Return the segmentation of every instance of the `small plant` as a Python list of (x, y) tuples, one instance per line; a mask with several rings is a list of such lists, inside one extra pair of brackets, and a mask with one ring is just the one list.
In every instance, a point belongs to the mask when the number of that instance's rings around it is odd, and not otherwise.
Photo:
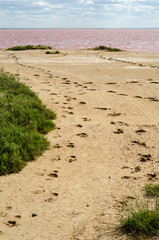
[(46, 50), (45, 54), (60, 54), (60, 53), (57, 49), (55, 52), (47, 51)]
[(6, 50), (15, 51), (30, 50), (37, 50), (38, 49), (43, 50), (47, 49), (51, 49), (53, 48), (49, 46), (37, 45), (35, 46), (31, 45), (27, 45), (25, 46), (17, 46), (10, 48), (9, 48)]
[(154, 80), (150, 78), (149, 80), (148, 78), (148, 81), (152, 81)]
[(155, 197), (159, 197), (159, 184), (147, 184), (145, 187), (146, 192), (148, 196)]
[(156, 200), (155, 206), (151, 209), (149, 209), (148, 204), (143, 204), (143, 202), (137, 203), (136, 205), (137, 209), (136, 209), (132, 207), (131, 210), (129, 208), (129, 214), (127, 218), (123, 218), (121, 221), (122, 225), (122, 229), (128, 233), (131, 233), (135, 235), (137, 234), (146, 235), (153, 235), (151, 234), (157, 235), (159, 232), (159, 204)]
[(112, 52), (115, 51), (116, 52), (117, 51), (121, 51), (121, 50), (117, 48), (113, 48), (104, 46), (100, 45), (102, 46), (95, 47), (94, 50), (104, 50)]
[(60, 53), (57, 49), (54, 53), (53, 51), (53, 54), (60, 54)]
[(45, 54), (52, 54), (54, 53), (50, 51), (46, 51)]

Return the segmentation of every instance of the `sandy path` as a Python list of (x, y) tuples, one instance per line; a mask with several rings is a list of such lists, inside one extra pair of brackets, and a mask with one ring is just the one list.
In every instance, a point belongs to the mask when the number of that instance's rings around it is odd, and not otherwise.
[[(143, 195), (145, 183), (158, 182), (159, 170), (158, 164), (159, 154), (158, 150), (159, 140), (159, 54), (145, 53), (111, 53), (95, 52), (87, 50), (67, 50), (59, 55), (45, 55), (44, 51), (13, 52), (0, 51), (0, 66), (9, 72), (18, 75), (20, 80), (32, 88), (46, 105), (57, 113), (56, 125), (57, 129), (48, 134), (51, 145), (49, 150), (35, 162), (30, 162), (26, 168), (18, 174), (0, 177), (0, 195), (1, 199), (0, 212), (0, 238), (4, 240), (63, 240), (80, 239), (93, 240), (127, 239), (125, 235), (121, 234), (117, 229), (120, 223), (120, 219), (123, 213), (123, 205), (132, 200), (135, 195)], [(7, 223), (14, 220), (15, 224)], [(34, 212), (37, 216), (31, 217)], [(145, 156), (150, 154), (149, 159)], [(140, 132), (141, 128), (144, 132)]]

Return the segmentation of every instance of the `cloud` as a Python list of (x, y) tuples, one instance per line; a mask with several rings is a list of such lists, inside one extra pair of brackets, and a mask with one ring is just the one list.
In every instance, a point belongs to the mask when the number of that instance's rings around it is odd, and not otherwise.
[(39, 2), (33, 2), (32, 5), (36, 5), (41, 7), (45, 7), (56, 8), (62, 8), (63, 6), (63, 4), (56, 4), (54, 5), (47, 2), (41, 1), (37, 1)]
[[(101, 0), (4, 0), (0, 0), (0, 27), (11, 27), (22, 26), (32, 27), (34, 24), (34, 27), (41, 27), (40, 16), (43, 20), (43, 26), (47, 28), (48, 27), (69, 27), (67, 28), (76, 27), (106, 27), (132, 27), (139, 26), (137, 22), (140, 22), (140, 27), (159, 27), (159, 20), (158, 16), (159, 8), (159, 0)], [(31, 24), (31, 19), (34, 19), (33, 24)], [(19, 18), (22, 20), (19, 23)]]

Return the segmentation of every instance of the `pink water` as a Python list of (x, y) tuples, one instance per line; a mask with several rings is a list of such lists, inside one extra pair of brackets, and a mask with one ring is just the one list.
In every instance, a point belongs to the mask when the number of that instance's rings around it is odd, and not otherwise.
[(17, 45), (29, 45), (27, 44), (37, 45), (39, 44), (52, 46), (53, 48), (60, 49), (83, 49), (90, 48), (102, 45), (119, 48), (123, 50), (140, 51), (155, 52), (159, 52), (159, 29), (0, 29), (0, 48), (6, 48), (11, 47)]

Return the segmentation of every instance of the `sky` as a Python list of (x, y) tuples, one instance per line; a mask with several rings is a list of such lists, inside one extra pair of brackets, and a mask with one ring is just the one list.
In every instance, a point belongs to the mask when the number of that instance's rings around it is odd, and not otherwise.
[(159, 0), (41, 0), (0, 0), (0, 28), (159, 28)]

